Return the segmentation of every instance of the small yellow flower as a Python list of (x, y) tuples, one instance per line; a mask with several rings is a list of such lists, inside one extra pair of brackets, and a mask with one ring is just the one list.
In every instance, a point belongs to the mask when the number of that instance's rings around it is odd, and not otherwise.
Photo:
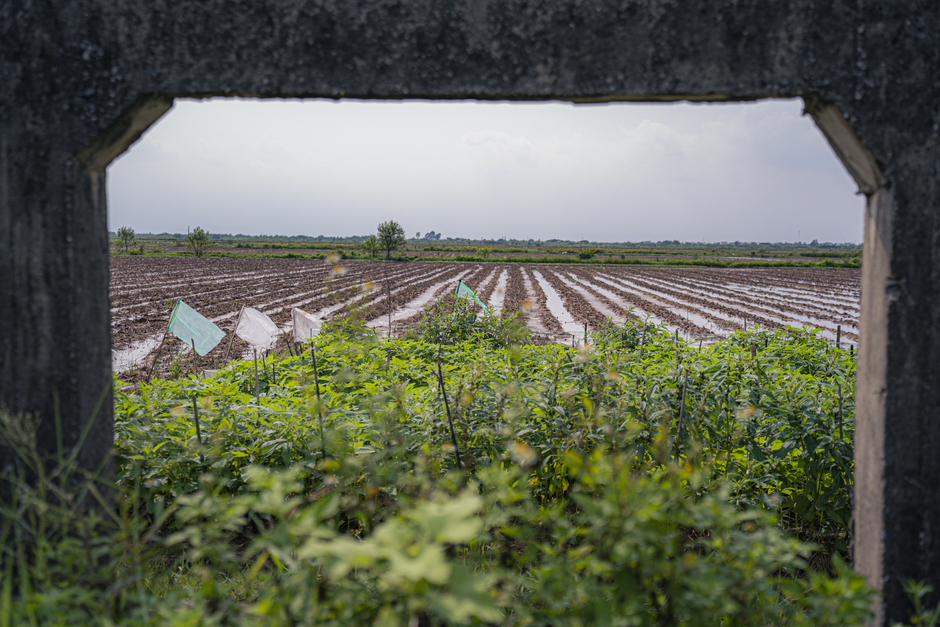
[(345, 267), (339, 264), (335, 264), (331, 269), (329, 273), (330, 277), (344, 276), (347, 271)]
[(513, 461), (519, 465), (525, 467), (535, 464), (538, 460), (538, 454), (528, 444), (522, 441), (516, 441), (507, 446), (510, 457)]
[(527, 314), (531, 312), (533, 308), (533, 304), (528, 300), (524, 300), (522, 304), (521, 309), (522, 313)]
[(325, 259), (325, 264), (338, 264), (340, 258), (338, 254), (334, 252), (329, 254)]
[(738, 417), (744, 419), (752, 417), (756, 413), (756, 409), (753, 405), (749, 404), (737, 411)]

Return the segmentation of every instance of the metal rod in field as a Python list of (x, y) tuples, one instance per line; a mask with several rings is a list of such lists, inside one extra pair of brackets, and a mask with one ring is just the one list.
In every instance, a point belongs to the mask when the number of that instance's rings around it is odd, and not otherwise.
[(687, 386), (688, 374), (688, 368), (685, 368), (684, 372), (682, 392), (676, 439), (675, 448), (675, 457), (677, 463), (680, 455), (679, 449), (682, 433)]
[(320, 388), (319, 383), (317, 362), (314, 348), (312, 345), (310, 349), (314, 373), (315, 385), (317, 400), (317, 405), (319, 424), (321, 439), (321, 454), (324, 461), (326, 457), (325, 448), (325, 437), (323, 421)]
[(200, 449), (199, 458), (200, 456), (200, 463), (204, 463), (205, 460), (202, 451), (202, 444), (201, 433), (198, 410), (197, 403), (197, 395), (193, 393), (192, 400), (194, 413), (194, 417), (197, 439)]
[(452, 442), (455, 452), (457, 467), (462, 470), (462, 464), (453, 421), (449, 407), (449, 404), (443, 380), (440, 358), (440, 344), (438, 345), (437, 360), (438, 379), (444, 402), (448, 420)]
[(226, 351), (222, 367), (225, 367), (233, 344), (243, 311), (244, 311), (245, 305), (242, 305), (237, 318), (235, 326), (233, 329), (229, 344)]

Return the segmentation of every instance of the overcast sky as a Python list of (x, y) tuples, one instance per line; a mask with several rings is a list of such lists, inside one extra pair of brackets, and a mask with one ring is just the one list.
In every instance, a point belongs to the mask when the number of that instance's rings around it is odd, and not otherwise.
[(178, 100), (170, 111), (108, 169), (110, 230), (129, 225), (137, 232), (183, 232), (196, 225), (215, 233), (330, 235), (367, 235), (383, 220), (398, 220), (409, 237), (432, 230), (447, 237), (632, 241), (677, 239), (684, 241), (862, 241), (863, 198), (810, 118), (801, 115), (802, 101), (793, 100), (738, 104), (643, 104), (575, 105), (560, 103), (402, 102), (295, 100)]

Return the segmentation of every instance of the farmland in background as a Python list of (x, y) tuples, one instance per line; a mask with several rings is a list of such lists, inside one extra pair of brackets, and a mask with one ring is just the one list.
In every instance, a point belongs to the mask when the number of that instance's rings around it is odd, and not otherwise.
[[(844, 243), (754, 243), (743, 242), (689, 243), (674, 241), (623, 243), (595, 243), (584, 241), (546, 240), (477, 240), (450, 238), (445, 240), (409, 239), (403, 248), (393, 253), (395, 259), (411, 261), (508, 261), (542, 263), (569, 263), (643, 265), (687, 264), (716, 266), (837, 264), (858, 267), (861, 251), (860, 245)], [(242, 236), (210, 234), (206, 257), (293, 258), (321, 259), (330, 254), (337, 254), (344, 258), (369, 260), (370, 256), (361, 246), (366, 237)], [(155, 257), (192, 256), (186, 245), (186, 234), (138, 234), (133, 251), (125, 252), (121, 240), (112, 240), (112, 254)]]
[[(587, 331), (597, 330), (608, 318), (618, 321), (630, 316), (662, 323), (688, 340), (713, 341), (746, 326), (806, 328), (833, 342), (840, 327), (843, 345), (858, 342), (859, 270), (841, 267), (778, 267), (756, 268), (668, 267), (460, 262), (388, 263), (337, 258), (329, 259), (276, 259), (257, 257), (215, 258), (114, 256), (111, 265), (111, 312), (115, 370), (123, 372), (150, 365), (176, 299), (183, 300), (230, 333), (242, 306), (250, 306), (267, 313), (289, 336), (292, 307), (298, 307), (325, 320), (353, 314), (381, 334), (388, 334), (389, 317), (394, 336), (421, 320), (425, 306), (450, 293), (460, 278), (496, 313), (519, 313), (540, 341), (575, 342)], [(220, 364), (229, 339), (199, 361), (202, 368)], [(175, 339), (169, 339), (162, 359), (173, 361), (183, 348)], [(244, 350), (236, 340), (235, 357)]]

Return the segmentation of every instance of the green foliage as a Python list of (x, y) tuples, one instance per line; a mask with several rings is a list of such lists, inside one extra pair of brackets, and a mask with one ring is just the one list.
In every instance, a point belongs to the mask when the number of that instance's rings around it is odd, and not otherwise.
[(209, 237), (207, 232), (197, 226), (187, 237), (187, 245), (192, 250), (196, 257), (202, 257), (209, 243)]
[(387, 254), (387, 258), (391, 258), (391, 252), (405, 245), (406, 241), (403, 228), (396, 221), (388, 221), (379, 224), (377, 238), (381, 248), (386, 250)]
[(364, 250), (369, 253), (372, 257), (376, 257), (378, 252), (382, 248), (378, 239), (375, 235), (370, 235), (361, 245)]
[(120, 240), (124, 247), (125, 252), (129, 251), (129, 247), (135, 242), (135, 232), (131, 227), (123, 226), (117, 230), (117, 238)]
[[(701, 350), (677, 341), (662, 328), (633, 320), (600, 329), (582, 349), (526, 345), (492, 331), (516, 322), (479, 316), (468, 301), (449, 299), (432, 311), (412, 338), (382, 342), (353, 317), (330, 325), (297, 357), (269, 357), (260, 371), (260, 402), (255, 399), (253, 363), (236, 363), (209, 378), (183, 377), (115, 392), (116, 514), (94, 521), (93, 555), (110, 555), (110, 562), (88, 559), (79, 516), (42, 517), (45, 497), (22, 488), (16, 508), (4, 507), (0, 532), (47, 538), (42, 555), (56, 555), (52, 567), (6, 542), (0, 569), (25, 573), (2, 604), (9, 622), (278, 625), (420, 624), (579, 625), (857, 625), (867, 617), (871, 591), (839, 560), (848, 538), (848, 482), (852, 458), (854, 365), (847, 354), (802, 331), (740, 333)], [(458, 472), (436, 376), (439, 356), (464, 468)], [(29, 449), (28, 423), (16, 419), (5, 423)], [(202, 442), (196, 436), (191, 397), (198, 396)], [(310, 350), (317, 355), (316, 380)]]
[(484, 346), (495, 349), (524, 344), (530, 342), (530, 335), (520, 313), (495, 316), (489, 308), (482, 312), (474, 302), (450, 296), (440, 300), (432, 307), (426, 310), (425, 316), (418, 327), (408, 335), (412, 338), (420, 338), (431, 343), (454, 345), (465, 343), (472, 346)]

